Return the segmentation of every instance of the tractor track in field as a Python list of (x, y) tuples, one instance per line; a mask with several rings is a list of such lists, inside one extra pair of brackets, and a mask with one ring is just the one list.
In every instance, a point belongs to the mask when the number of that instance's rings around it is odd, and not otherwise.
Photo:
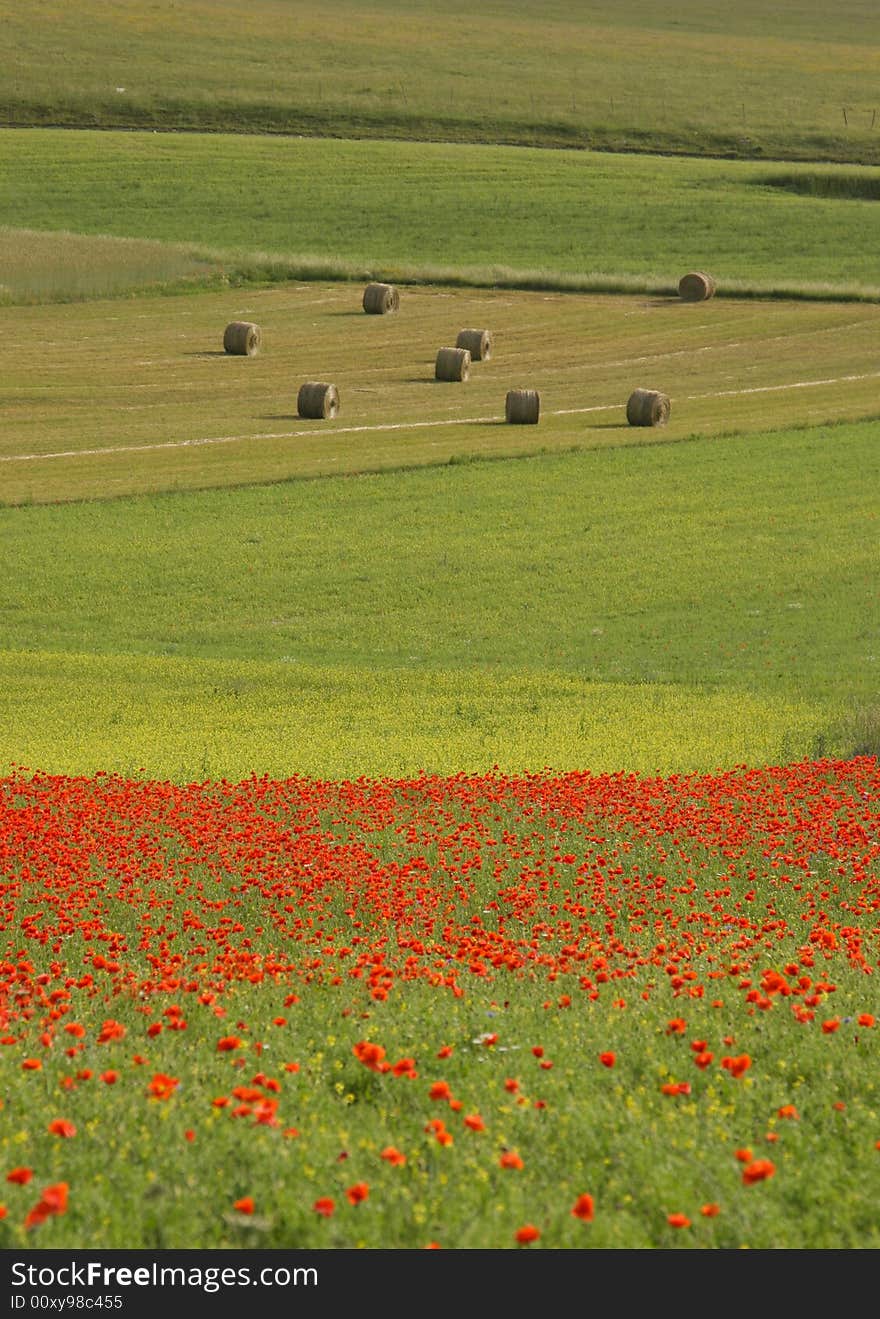
[[(0, 455), (0, 463), (44, 461), (185, 448), (266, 440), (303, 438), (316, 433), (313, 428), (286, 431), (199, 437), (150, 443), (34, 453)], [(682, 396), (684, 402), (806, 389), (880, 378), (880, 371), (873, 372), (709, 392)], [(481, 424), (497, 424), (505, 419), (496, 414), (476, 417), (465, 417), (332, 427), (331, 434), (378, 433)], [(625, 409), (625, 401), (574, 408), (548, 410), (546, 416), (580, 415)]]

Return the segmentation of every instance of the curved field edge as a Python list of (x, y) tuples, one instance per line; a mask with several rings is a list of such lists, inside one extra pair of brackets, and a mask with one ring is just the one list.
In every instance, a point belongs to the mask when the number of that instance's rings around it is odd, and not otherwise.
[[(180, 245), (209, 268), (201, 273), (208, 282), (255, 283), (301, 278), (378, 278), (491, 286), (674, 293), (687, 270), (708, 270), (717, 278), (720, 296), (877, 298), (876, 263), (863, 235), (880, 187), (877, 168), (768, 164), (484, 146), (219, 135), (23, 130), (0, 130), (0, 168), (9, 185), (0, 199), (0, 224), (8, 230), (59, 231), (106, 238), (110, 216), (112, 235)], [(51, 277), (35, 270), (30, 293), (15, 266), (14, 252), (4, 260), (0, 249), (0, 284), (9, 288), (6, 298), (51, 298)], [(85, 255), (80, 285), (59, 274), (59, 296), (87, 296), (91, 260)], [(95, 296), (103, 286), (94, 274)]]
[(422, 772), (442, 774), (586, 769), (595, 772), (679, 773), (714, 770), (739, 764), (764, 765), (848, 752), (843, 711), (822, 703), (658, 683), (627, 684), (589, 681), (561, 672), (503, 675), (476, 671), (388, 670), (242, 661), (0, 651), (0, 764), (55, 774), (90, 775), (100, 771), (184, 782), (243, 779), (252, 774), (281, 778), (298, 774), (321, 778), (415, 776)]

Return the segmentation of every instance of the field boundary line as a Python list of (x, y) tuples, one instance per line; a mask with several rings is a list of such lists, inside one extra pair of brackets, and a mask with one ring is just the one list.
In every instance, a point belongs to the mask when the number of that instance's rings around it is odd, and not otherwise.
[[(0, 455), (0, 463), (35, 461), (121, 454), (264, 440), (303, 438), (317, 433), (313, 428), (281, 432), (202, 437), (142, 444), (109, 446), (97, 448), (36, 453)], [(684, 396), (684, 401), (697, 401), (717, 398), (745, 396), (769, 392), (778, 392), (880, 378), (880, 371), (837, 377), (718, 391)], [(330, 434), (380, 433), (466, 425), (504, 422), (504, 418), (498, 414), (487, 416), (370, 424), (332, 428)], [(625, 408), (624, 402), (547, 411), (550, 416), (580, 415)]]

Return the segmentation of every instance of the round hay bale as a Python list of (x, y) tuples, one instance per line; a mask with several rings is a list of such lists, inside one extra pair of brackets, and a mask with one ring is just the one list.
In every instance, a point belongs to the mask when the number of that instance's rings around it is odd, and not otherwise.
[(306, 382), (299, 389), (297, 401), (297, 410), (300, 417), (307, 418), (328, 419), (336, 416), (339, 409), (339, 395), (335, 385), (321, 382)]
[(484, 361), (490, 359), (492, 352), (492, 336), (488, 330), (464, 329), (459, 332), (456, 341), (456, 347), (467, 349), (470, 353), (472, 361)]
[(506, 394), (505, 417), (507, 422), (513, 424), (535, 424), (539, 421), (540, 405), (540, 397), (538, 392), (534, 390), (511, 390)]
[(667, 424), (670, 414), (670, 400), (668, 396), (658, 391), (643, 389), (634, 390), (627, 403), (626, 416), (629, 424), (635, 426), (654, 426)]
[(714, 296), (717, 287), (715, 279), (710, 275), (703, 272), (689, 272), (682, 277), (679, 282), (679, 296), (683, 301), (696, 302), (706, 300)]
[(385, 314), (397, 311), (399, 307), (399, 293), (395, 286), (384, 283), (371, 283), (365, 288), (363, 296), (363, 308), (365, 312), (372, 314)]
[(443, 347), (438, 350), (435, 365), (435, 379), (445, 381), (467, 381), (469, 376), (471, 361), (471, 354), (466, 348), (452, 347)]
[(224, 349), (227, 354), (253, 356), (260, 351), (262, 340), (262, 333), (260, 327), (254, 323), (242, 321), (235, 321), (228, 324), (224, 333)]

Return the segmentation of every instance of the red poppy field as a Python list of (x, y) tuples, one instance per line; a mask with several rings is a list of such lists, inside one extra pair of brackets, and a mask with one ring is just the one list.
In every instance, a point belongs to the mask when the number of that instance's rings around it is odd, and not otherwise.
[(2, 780), (2, 1223), (4, 1245), (31, 1248), (540, 1248), (873, 1247), (880, 1245), (880, 1098), (877, 1063), (880, 890), (877, 875), (880, 768), (875, 757), (663, 778), (577, 773), (338, 781), (263, 778), (190, 784), (16, 772)]

